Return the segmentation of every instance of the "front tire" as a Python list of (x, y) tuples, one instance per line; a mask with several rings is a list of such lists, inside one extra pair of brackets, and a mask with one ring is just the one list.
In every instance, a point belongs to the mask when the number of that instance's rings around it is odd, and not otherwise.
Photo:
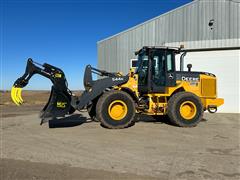
[(106, 127), (112, 129), (120, 129), (128, 127), (133, 124), (135, 115), (135, 107), (134, 102), (130, 95), (125, 92), (121, 91), (113, 90), (115, 91), (110, 91), (103, 94), (100, 98), (97, 104), (96, 108), (96, 112), (97, 118), (101, 123), (103, 127)]
[(169, 117), (170, 122), (175, 125), (181, 127), (193, 127), (197, 125), (202, 119), (203, 115), (203, 106), (201, 101), (199, 97), (192, 93), (188, 92), (180, 92), (173, 95), (168, 102), (167, 114)]

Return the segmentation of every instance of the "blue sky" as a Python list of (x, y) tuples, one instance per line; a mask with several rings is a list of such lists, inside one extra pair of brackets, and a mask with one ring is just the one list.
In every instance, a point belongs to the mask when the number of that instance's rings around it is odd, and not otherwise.
[[(1, 78), (1, 84), (0, 89), (10, 89), (14, 81), (23, 74), (26, 65), (26, 61), (29, 56), (36, 61), (42, 63), (46, 62), (62, 69), (66, 75), (70, 89), (75, 90), (84, 88), (82, 82), (85, 67), (88, 63), (97, 67), (97, 41), (118, 33), (170, 10), (174, 9), (191, 1), (191, 0), (103, 0), (34, 0), (1, 0), (0, 13), (1, 34), (0, 38)], [(51, 86), (51, 82), (43, 77), (36, 75), (31, 79), (29, 84), (26, 89), (43, 90), (50, 90)]]

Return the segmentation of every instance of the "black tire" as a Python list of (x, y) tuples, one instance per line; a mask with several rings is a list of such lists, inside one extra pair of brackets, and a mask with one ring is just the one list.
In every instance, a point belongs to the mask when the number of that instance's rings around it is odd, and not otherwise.
[[(167, 114), (169, 117), (170, 122), (175, 125), (181, 127), (193, 127), (197, 125), (202, 119), (203, 115), (203, 106), (201, 101), (199, 97), (192, 93), (188, 92), (180, 92), (173, 95), (168, 102), (167, 113)], [(189, 118), (185, 118), (183, 114), (182, 116), (181, 113), (180, 108), (181, 110), (181, 105), (188, 104), (189, 101), (190, 106), (193, 106), (193, 112), (191, 111), (189, 112), (193, 113), (189, 115)], [(195, 110), (195, 114), (194, 112)]]
[(96, 117), (96, 102), (93, 102), (91, 105), (87, 106), (87, 110), (90, 117), (91, 117), (92, 121), (98, 122), (97, 118)]
[[(135, 107), (134, 102), (130, 95), (125, 92), (121, 91), (119, 91), (113, 90), (115, 91), (110, 91), (103, 94), (100, 98), (97, 103), (96, 110), (97, 119), (100, 121), (102, 126), (111, 129), (119, 129), (126, 128), (134, 124), (135, 111)], [(124, 112), (125, 115), (122, 116), (122, 119), (119, 119), (117, 120), (111, 117), (111, 115), (109, 113), (109, 107), (111, 110), (111, 104), (115, 102), (118, 101), (124, 102), (124, 103), (126, 106)]]

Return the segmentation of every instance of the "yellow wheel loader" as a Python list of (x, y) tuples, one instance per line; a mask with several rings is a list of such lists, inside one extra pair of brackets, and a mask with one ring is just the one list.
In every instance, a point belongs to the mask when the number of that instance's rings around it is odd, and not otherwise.
[[(31, 77), (35, 74), (39, 74), (51, 80), (53, 84), (50, 97), (48, 102), (40, 113), (41, 123), (71, 114), (78, 110), (87, 109), (89, 114), (92, 119), (98, 121), (105, 127), (114, 129), (125, 128), (133, 124), (135, 120), (135, 114), (160, 115), (167, 115), (173, 125), (184, 127), (191, 127), (195, 126), (201, 121), (204, 111), (208, 111), (212, 113), (216, 112), (218, 107), (224, 103), (223, 99), (217, 97), (216, 78), (214, 74), (206, 72), (195, 72), (191, 71), (191, 64), (188, 65), (188, 71), (183, 71), (184, 60), (187, 50), (179, 48), (165, 47), (151, 47), (147, 46), (134, 53), (138, 56), (137, 66), (135, 70), (131, 69), (127, 76), (117, 72), (109, 72), (97, 69), (87, 64), (84, 75), (84, 85), (85, 89), (81, 96), (74, 96), (68, 88), (67, 81), (62, 70), (46, 63), (42, 65), (35, 62), (31, 59), (28, 59), (26, 70), (23, 76), (16, 80), (12, 88), (11, 94), (13, 102), (20, 106), (24, 102), (21, 96), (21, 91), (28, 83)], [(175, 64), (175, 54), (181, 54), (180, 63), (180, 71), (176, 71)], [(93, 80), (92, 75), (94, 73), (103, 77), (97, 80)]]

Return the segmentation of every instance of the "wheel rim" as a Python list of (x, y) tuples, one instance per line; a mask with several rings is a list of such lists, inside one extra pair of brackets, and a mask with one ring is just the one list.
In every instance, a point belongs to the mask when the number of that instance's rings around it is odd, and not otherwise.
[(120, 100), (116, 100), (114, 101), (109, 105), (108, 109), (108, 113), (110, 117), (114, 120), (118, 120), (117, 121), (121, 120), (126, 116), (128, 109), (127, 110), (127, 105), (125, 104), (126, 103)]
[(193, 102), (189, 101), (186, 101), (182, 103), (180, 107), (180, 113), (183, 118), (187, 120), (190, 120), (195, 117), (196, 113), (197, 113), (197, 109), (195, 104)]

